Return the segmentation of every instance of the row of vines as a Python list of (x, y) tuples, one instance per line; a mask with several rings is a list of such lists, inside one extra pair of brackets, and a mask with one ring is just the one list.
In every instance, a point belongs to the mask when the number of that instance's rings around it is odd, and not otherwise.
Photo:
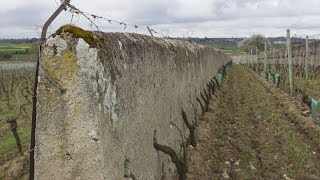
[(32, 107), (33, 88), (34, 76), (34, 69), (30, 68), (12, 69), (0, 69), (0, 144), (0, 179), (20, 179), (28, 174), (29, 164), (29, 151), (28, 153), (30, 139)]
[[(310, 107), (311, 115), (315, 122), (318, 122), (317, 114), (319, 114), (318, 110), (318, 106), (320, 98), (320, 42), (314, 42), (309, 44), (309, 50), (307, 55), (306, 44), (297, 45), (292, 47), (292, 55), (293, 77), (293, 95), (299, 98)], [(281, 49), (274, 52), (267, 52), (266, 56), (262, 53), (257, 57), (255, 62), (251, 61), (253, 59), (247, 61), (248, 65), (257, 73), (265, 77), (269, 81), (285, 91), (285, 92), (290, 93), (289, 73), (288, 56), (287, 49)], [(264, 68), (266, 62), (266, 71)]]

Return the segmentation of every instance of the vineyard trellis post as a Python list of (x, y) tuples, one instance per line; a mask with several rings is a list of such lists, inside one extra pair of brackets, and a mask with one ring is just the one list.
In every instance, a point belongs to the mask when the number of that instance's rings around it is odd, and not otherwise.
[(309, 38), (307, 35), (306, 40), (306, 52), (305, 67), (305, 79), (308, 80), (308, 72), (309, 66), (308, 68), (309, 64), (309, 60), (310, 62), (309, 57), (310, 54), (309, 49)]
[(275, 62), (275, 48), (273, 46), (273, 52), (272, 50), (273, 58), (273, 62)]
[(289, 79), (289, 83), (290, 95), (293, 95), (293, 72), (292, 57), (291, 40), (290, 36), (290, 32), (289, 28), (286, 32), (287, 42), (287, 51), (288, 61)]
[(257, 72), (260, 65), (258, 59), (258, 47), (256, 45), (256, 70)]
[(268, 59), (267, 50), (267, 42), (265, 42), (264, 47), (264, 71), (263, 69), (265, 77), (267, 78), (267, 57)]
[(254, 64), (253, 61), (253, 50), (251, 48), (250, 55), (251, 66), (252, 68)]
[(275, 47), (273, 47), (272, 52), (272, 70), (275, 71), (276, 71), (276, 67), (275, 56)]

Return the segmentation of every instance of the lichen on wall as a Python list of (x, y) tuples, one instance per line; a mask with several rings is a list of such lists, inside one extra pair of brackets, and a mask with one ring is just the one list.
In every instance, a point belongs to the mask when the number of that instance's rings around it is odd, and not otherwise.
[(41, 64), (42, 70), (46, 72), (47, 78), (51, 77), (49, 78), (61, 86), (66, 86), (66, 82), (73, 78), (75, 74), (77, 69), (76, 65), (77, 61), (75, 56), (75, 52), (71, 49), (69, 49), (66, 41), (59, 36), (56, 36), (53, 38), (48, 39), (43, 55), (48, 59), (40, 62)]

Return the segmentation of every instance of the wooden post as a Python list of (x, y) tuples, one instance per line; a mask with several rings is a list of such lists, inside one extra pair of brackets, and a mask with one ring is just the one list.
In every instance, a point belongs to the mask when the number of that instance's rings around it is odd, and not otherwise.
[(306, 52), (305, 67), (305, 77), (307, 81), (308, 79), (308, 73), (309, 59), (310, 52), (309, 51), (309, 40), (307, 39), (309, 39), (307, 35), (306, 40)]
[(246, 60), (246, 65), (249, 66), (249, 54), (247, 53), (245, 58)]
[(273, 63), (275, 60), (275, 48), (273, 46)]
[(276, 67), (275, 58), (275, 47), (273, 47), (272, 54), (272, 70), (275, 71), (276, 71), (275, 65)]
[(263, 69), (265, 76), (266, 78), (267, 76), (267, 57), (268, 59), (267, 50), (267, 42), (265, 42), (264, 51), (264, 71)]
[(311, 63), (311, 59), (309, 63), (311, 67), (310, 69), (312, 73), (314, 70), (313, 68), (315, 64), (316, 55), (317, 47), (317, 40), (315, 39), (313, 50), (313, 59)]
[(292, 53), (291, 44), (290, 31), (289, 28), (286, 32), (287, 38), (287, 50), (288, 60), (289, 76), (289, 80), (290, 88), (289, 86), (290, 91), (290, 95), (293, 95), (293, 73), (292, 58)]
[(258, 59), (258, 49), (256, 45), (256, 64), (257, 62), (256, 67), (256, 71), (260, 70), (261, 69), (257, 69), (261, 67), (260, 66)]
[(251, 67), (255, 66), (254, 65), (253, 60), (253, 52), (251, 48), (250, 55)]

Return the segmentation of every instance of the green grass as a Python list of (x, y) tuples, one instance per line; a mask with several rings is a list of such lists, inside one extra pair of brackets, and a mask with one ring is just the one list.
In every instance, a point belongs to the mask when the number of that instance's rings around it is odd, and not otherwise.
[(6, 175), (6, 173), (4, 172), (0, 172), (0, 179), (3, 179)]
[[(35, 44), (19, 43), (21, 44), (9, 43), (0, 43), (0, 52), (1, 58), (0, 60), (3, 61), (9, 60), (10, 61), (34, 61), (34, 60), (36, 57), (36, 49), (37, 49)], [(6, 57), (3, 56), (6, 55)], [(10, 57), (7, 56), (11, 55), (10, 56)]]
[(21, 176), (21, 180), (28, 180), (29, 178), (29, 174), (30, 173), (26, 174), (22, 177)]
[(239, 48), (237, 45), (214, 45), (212, 46), (220, 50), (226, 54), (233, 56), (242, 55), (247, 53), (245, 52), (240, 49)]
[(239, 49), (237, 45), (213, 45), (214, 47), (219, 49), (222, 50), (226, 50), (235, 51)]
[(26, 53), (26, 49), (20, 49), (12, 48), (10, 49), (0, 49), (0, 53), (7, 53), (11, 54), (22, 53)]
[(310, 151), (305, 143), (300, 140), (294, 133), (290, 132), (289, 131), (288, 137), (289, 143), (288, 141), (287, 146), (284, 153), (286, 153), (285, 154), (291, 162), (291, 167), (288, 168), (287, 171), (290, 176), (294, 175), (297, 172), (293, 169), (304, 169), (304, 167), (308, 164), (310, 164), (309, 159), (311, 158), (310, 155), (311, 154)]
[(26, 49), (30, 49), (32, 46), (32, 44), (27, 44), (23, 43), (19, 44), (7, 43), (0, 43), (0, 52), (13, 53), (11, 52), (15, 53), (17, 51), (21, 53), (24, 52), (25, 54), (26, 50)]
[[(12, 151), (12, 150), (16, 149), (16, 142), (14, 136), (12, 134), (8, 134), (7, 136), (1, 139), (0, 140), (0, 155), (7, 153), (8, 151)], [(29, 126), (27, 127), (22, 128), (19, 130), (18, 131), (20, 138), (22, 144), (26, 144), (24, 143), (30, 141), (30, 139), (31, 127)]]
[(18, 43), (20, 44), (12, 43), (0, 43), (0, 49), (22, 49), (31, 48), (31, 44), (25, 43)]

